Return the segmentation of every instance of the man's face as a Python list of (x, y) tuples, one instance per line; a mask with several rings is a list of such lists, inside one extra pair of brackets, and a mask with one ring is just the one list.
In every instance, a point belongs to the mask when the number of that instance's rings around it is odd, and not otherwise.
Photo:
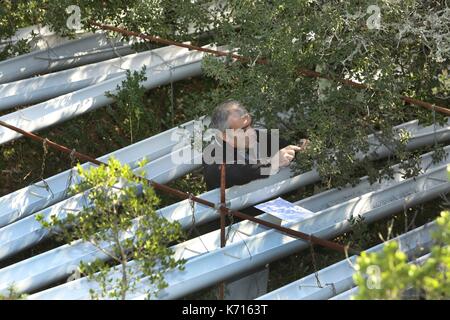
[(242, 115), (237, 111), (232, 111), (228, 119), (228, 122), (230, 129), (227, 130), (224, 136), (226, 142), (235, 148), (239, 149), (243, 149), (252, 148), (256, 143), (256, 133), (254, 129), (251, 125), (253, 120), (249, 114)]

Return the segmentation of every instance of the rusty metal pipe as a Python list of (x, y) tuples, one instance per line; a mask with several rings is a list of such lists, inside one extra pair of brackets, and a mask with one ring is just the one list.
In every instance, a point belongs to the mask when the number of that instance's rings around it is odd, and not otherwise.
[[(91, 21), (90, 24), (103, 30), (107, 30), (117, 32), (129, 36), (133, 36), (137, 37), (158, 43), (168, 45), (173, 45), (186, 48), (193, 50), (200, 51), (213, 54), (217, 56), (229, 56), (237, 60), (244, 62), (251, 62), (252, 60), (247, 57), (222, 51), (200, 47), (171, 40), (161, 38), (127, 30), (117, 27), (103, 24)], [(373, 90), (369, 86), (346, 79), (337, 79), (309, 69), (299, 68), (298, 71), (301, 75), (314, 78), (322, 78), (342, 83), (356, 88)], [(406, 96), (400, 96), (400, 99), (410, 104), (420, 106), (430, 110), (434, 110), (450, 117), (450, 109)], [(260, 64), (269, 64), (268, 59), (260, 58), (254, 61)]]
[[(225, 220), (226, 216), (226, 195), (225, 197), (226, 191), (226, 168), (225, 163), (222, 163), (220, 167), (220, 207), (219, 211), (220, 217), (220, 247), (222, 248), (226, 246), (226, 241), (225, 230), (226, 224)], [(225, 283), (221, 282), (219, 285), (219, 299), (224, 301), (225, 291)]]
[(221, 203), (220, 210), (220, 227), (221, 233), (220, 237), (221, 243), (221, 247), (224, 247), (226, 244), (225, 230), (226, 224), (225, 226), (226, 211), (224, 210), (226, 202), (225, 194), (226, 186), (226, 168), (225, 163), (222, 163), (220, 167), (220, 205)]

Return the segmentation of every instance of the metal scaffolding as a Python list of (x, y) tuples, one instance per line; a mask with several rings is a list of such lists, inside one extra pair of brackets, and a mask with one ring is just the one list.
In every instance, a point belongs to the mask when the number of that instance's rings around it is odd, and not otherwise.
[[(139, 179), (157, 190), (178, 196), (182, 201), (158, 211), (161, 216), (180, 223), (185, 228), (220, 218), (220, 229), (173, 246), (176, 257), (188, 259), (184, 271), (173, 270), (166, 273), (165, 278), (169, 286), (158, 294), (159, 299), (174, 299), (226, 280), (315, 244), (344, 253), (356, 251), (329, 240), (351, 229), (349, 218), (361, 214), (370, 223), (403, 209), (426, 201), (450, 191), (450, 184), (446, 179), (447, 160), (432, 162), (433, 152), (421, 156), (422, 173), (415, 178), (404, 179), (399, 171), (392, 180), (371, 184), (365, 176), (355, 188), (335, 189), (301, 200), (295, 203), (314, 212), (313, 216), (293, 222), (279, 221), (267, 214), (255, 217), (236, 211), (319, 180), (318, 172), (314, 170), (293, 176), (289, 168), (284, 168), (276, 175), (241, 186), (225, 189), (225, 165), (221, 166), (221, 188), (197, 196), (163, 185), (198, 168), (201, 162), (192, 150), (189, 136), (173, 141), (174, 128), (135, 144), (96, 159), (32, 133), (112, 102), (103, 92), (114, 90), (125, 78), (124, 69), (135, 70), (146, 64), (147, 79), (143, 84), (146, 89), (201, 74), (201, 61), (206, 52), (218, 56), (226, 56), (245, 62), (249, 59), (225, 51), (227, 47), (206, 46), (200, 47), (135, 33), (110, 26), (93, 24), (99, 28), (158, 42), (170, 46), (114, 59), (97, 64), (59, 72), (34, 79), (18, 80), (37, 73), (53, 71), (111, 58), (117, 56), (117, 48), (102, 48), (103, 33), (56, 46), (45, 60), (36, 52), (7, 61), (24, 63), (28, 66), (10, 78), (17, 64), (0, 63), (0, 83), (18, 81), (0, 85), (0, 109), (52, 98), (37, 105), (0, 117), (0, 145), (23, 135), (86, 162), (83, 166), (102, 165), (112, 156), (136, 169), (137, 162), (145, 157), (152, 159), (143, 169), (148, 173)], [(63, 219), (67, 212), (75, 213), (92, 204), (87, 201), (86, 192), (68, 198), (67, 187), (79, 183), (79, 176), (71, 169), (0, 198), (0, 260), (13, 255), (42, 241), (49, 233), (36, 219), (36, 214), (42, 214), (46, 220), (53, 215)], [(19, 292), (38, 291), (71, 273), (79, 263), (108, 258), (98, 248), (81, 240), (48, 251), (0, 269), (0, 293), (5, 292), (12, 283)], [(412, 149), (438, 142), (447, 142), (450, 138), (450, 118), (444, 126), (421, 127), (414, 121), (397, 126), (395, 130), (405, 129), (412, 133), (407, 148)], [(82, 278), (77, 280), (32, 294), (29, 299), (87, 299), (90, 289), (98, 289), (97, 284)], [(367, 138), (371, 145), (370, 153), (357, 156), (378, 159), (388, 156), (391, 151), (372, 135)], [(348, 281), (348, 274), (343, 271), (333, 279), (333, 296), (353, 290)], [(449, 109), (400, 95), (405, 102), (450, 115)], [(174, 153), (187, 152), (194, 155), (190, 164), (176, 165), (169, 161)], [(398, 238), (406, 243), (429, 231), (430, 226), (426, 225)], [(315, 287), (304, 296), (331, 298), (330, 287)], [(260, 298), (268, 298), (283, 294), (298, 294), (293, 283)], [(148, 285), (144, 276), (132, 298), (141, 299), (146, 295)], [(79, 57), (69, 53), (81, 43), (92, 49)], [(299, 73), (306, 76), (330, 78), (303, 68)], [(226, 216), (241, 218), (241, 222), (226, 226)], [(367, 87), (347, 80), (331, 79), (356, 87)], [(129, 45), (121, 44), (122, 55), (132, 53)], [(195, 125), (192, 121), (181, 126), (192, 133)], [(19, 86), (28, 86), (30, 90), (20, 95), (16, 94)], [(114, 277), (118, 276), (118, 268), (112, 267), (111, 272)], [(37, 59), (45, 61), (46, 65), (31, 62)], [(75, 75), (67, 84), (61, 81)], [(208, 123), (209, 118), (201, 118), (202, 124)], [(221, 285), (220, 297), (225, 296)], [(112, 245), (103, 243), (104, 249)], [(329, 274), (328, 268), (321, 273)], [(449, 145), (444, 151), (450, 153)], [(268, 63), (262, 59), (257, 63)]]
[[(215, 232), (215, 248), (211, 245), (209, 240), (211, 236), (196, 240), (197, 244), (194, 248), (183, 246), (182, 252), (192, 257), (192, 252), (197, 251), (192, 258), (188, 259), (184, 271), (171, 271), (165, 274), (165, 278), (169, 286), (160, 293), (158, 299), (175, 299), (209, 286), (293, 253), (310, 246), (307, 242), (284, 235), (273, 229), (268, 229), (247, 221), (238, 226), (236, 232), (228, 245), (220, 249), (220, 229)], [(422, 203), (450, 190), (450, 183), (446, 181), (446, 164), (442, 164), (418, 177), (407, 179), (376, 191), (367, 193), (319, 211), (312, 217), (283, 225), (292, 229), (299, 230), (324, 238), (330, 239), (351, 229), (351, 225), (348, 219), (359, 214), (365, 217), (365, 222), (370, 223), (418, 203)], [(78, 280), (48, 289), (30, 296), (31, 299), (89, 299), (89, 289), (98, 289), (95, 283), (83, 278)], [(141, 281), (141, 295), (138, 291), (129, 298), (143, 298), (147, 288), (144, 277)], [(202, 249), (201, 243), (208, 243), (208, 247)], [(119, 276), (119, 270), (111, 269)], [(299, 200), (296, 204), (301, 205)]]

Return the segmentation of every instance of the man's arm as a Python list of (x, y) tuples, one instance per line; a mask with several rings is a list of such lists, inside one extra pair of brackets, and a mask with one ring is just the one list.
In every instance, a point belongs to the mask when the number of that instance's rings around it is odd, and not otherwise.
[[(235, 185), (243, 185), (255, 180), (268, 177), (273, 174), (277, 173), (280, 167), (288, 166), (295, 156), (295, 152), (300, 151), (300, 147), (294, 145), (290, 145), (287, 140), (280, 137), (279, 144), (279, 150), (273, 155), (268, 163), (246, 164), (226, 164), (226, 187), (228, 188)], [(220, 187), (220, 164), (212, 164), (208, 165), (204, 164), (203, 173), (207, 189), (210, 190)]]

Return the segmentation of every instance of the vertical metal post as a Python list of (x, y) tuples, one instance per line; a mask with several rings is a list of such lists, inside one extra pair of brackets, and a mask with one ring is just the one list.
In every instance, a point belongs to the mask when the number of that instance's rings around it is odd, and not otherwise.
[(223, 247), (226, 245), (225, 232), (225, 220), (226, 212), (224, 209), (226, 202), (225, 196), (226, 184), (226, 179), (225, 175), (226, 173), (225, 164), (223, 163), (221, 164), (220, 173), (220, 204), (221, 202), (220, 209), (220, 215), (221, 243), (221, 247)]
[[(220, 169), (220, 211), (219, 209), (220, 217), (220, 242), (221, 248), (225, 247), (226, 243), (225, 230), (225, 224), (226, 210), (224, 210), (226, 202), (225, 194), (226, 186), (226, 174), (225, 163), (222, 163)], [(222, 281), (219, 285), (219, 299), (224, 300), (225, 283)]]

